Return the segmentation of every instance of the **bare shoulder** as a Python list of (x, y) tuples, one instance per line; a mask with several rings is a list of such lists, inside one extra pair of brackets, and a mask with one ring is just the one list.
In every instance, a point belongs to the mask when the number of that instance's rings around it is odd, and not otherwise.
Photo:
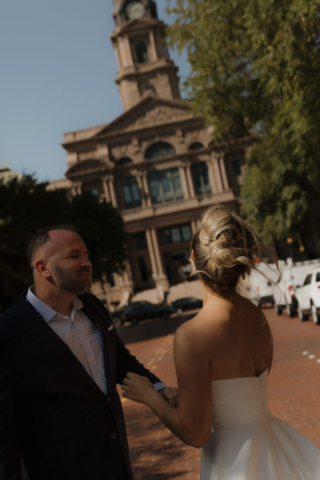
[(203, 307), (199, 313), (192, 319), (186, 322), (177, 329), (175, 336), (175, 344), (180, 347), (184, 345), (189, 348), (202, 350), (208, 348), (211, 353), (215, 343), (220, 343), (223, 337), (229, 336), (232, 328), (230, 321), (230, 309), (226, 303), (217, 301)]

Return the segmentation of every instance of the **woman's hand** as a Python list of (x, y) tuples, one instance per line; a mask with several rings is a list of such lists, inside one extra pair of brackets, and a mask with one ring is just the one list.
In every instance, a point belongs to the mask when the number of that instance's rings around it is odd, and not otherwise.
[(121, 387), (124, 392), (123, 397), (130, 399), (136, 402), (141, 403), (148, 405), (150, 400), (154, 395), (158, 395), (158, 392), (154, 388), (150, 380), (145, 377), (140, 376), (136, 374), (129, 372), (123, 382), (123, 384)]

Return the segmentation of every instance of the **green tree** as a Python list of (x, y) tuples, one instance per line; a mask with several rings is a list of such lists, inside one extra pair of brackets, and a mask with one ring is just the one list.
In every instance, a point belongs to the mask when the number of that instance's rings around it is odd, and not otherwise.
[(7, 183), (0, 182), (0, 304), (5, 306), (20, 295), (32, 283), (32, 272), (27, 262), (25, 252), (30, 237), (40, 228), (61, 224), (72, 224), (83, 238), (89, 250), (91, 260), (93, 264), (93, 280), (102, 282), (108, 274), (123, 270), (126, 257), (125, 243), (126, 239), (123, 221), (120, 215), (109, 203), (103, 202), (89, 192), (69, 199), (65, 190), (47, 191), (46, 184), (37, 184), (33, 176), (25, 176), (20, 180), (16, 178)]
[(302, 236), (319, 230), (320, 210), (320, 97), (318, 92), (320, 77), (320, 0), (176, 0), (176, 4), (168, 10), (175, 18), (173, 25), (169, 28), (169, 43), (180, 51), (186, 48), (192, 72), (184, 83), (190, 105), (195, 114), (203, 113), (206, 123), (213, 125), (215, 142), (229, 142), (248, 137), (252, 137), (253, 145), (247, 154), (247, 174), (241, 193), (244, 213), (265, 241), (281, 240), (298, 232)]

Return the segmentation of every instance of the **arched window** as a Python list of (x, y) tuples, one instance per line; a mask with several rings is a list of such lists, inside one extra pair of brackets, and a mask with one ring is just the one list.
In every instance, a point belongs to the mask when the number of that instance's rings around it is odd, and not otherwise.
[(149, 61), (148, 56), (148, 51), (146, 42), (142, 41), (140, 42), (138, 42), (136, 46), (137, 59), (138, 63), (145, 63)]
[(190, 151), (202, 149), (204, 148), (203, 144), (199, 142), (194, 142), (196, 143), (191, 144), (189, 148)]
[(116, 164), (118, 166), (124, 166), (128, 164), (132, 163), (132, 159), (131, 159), (127, 157), (122, 157), (124, 158), (119, 159)]
[(176, 154), (175, 148), (171, 145), (169, 143), (163, 142), (158, 142), (149, 147), (146, 153), (145, 158), (148, 159), (156, 159), (174, 155)]

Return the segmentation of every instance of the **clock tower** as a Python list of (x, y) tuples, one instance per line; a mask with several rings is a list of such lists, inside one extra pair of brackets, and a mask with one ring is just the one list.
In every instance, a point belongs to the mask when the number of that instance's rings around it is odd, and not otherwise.
[(117, 27), (111, 36), (112, 43), (116, 53), (118, 65), (118, 71), (116, 81), (118, 86), (125, 112), (148, 96), (155, 95), (165, 99), (180, 99), (178, 69), (170, 58), (165, 41), (165, 24), (158, 19), (156, 4), (153, 0), (114, 0), (113, 16)]

